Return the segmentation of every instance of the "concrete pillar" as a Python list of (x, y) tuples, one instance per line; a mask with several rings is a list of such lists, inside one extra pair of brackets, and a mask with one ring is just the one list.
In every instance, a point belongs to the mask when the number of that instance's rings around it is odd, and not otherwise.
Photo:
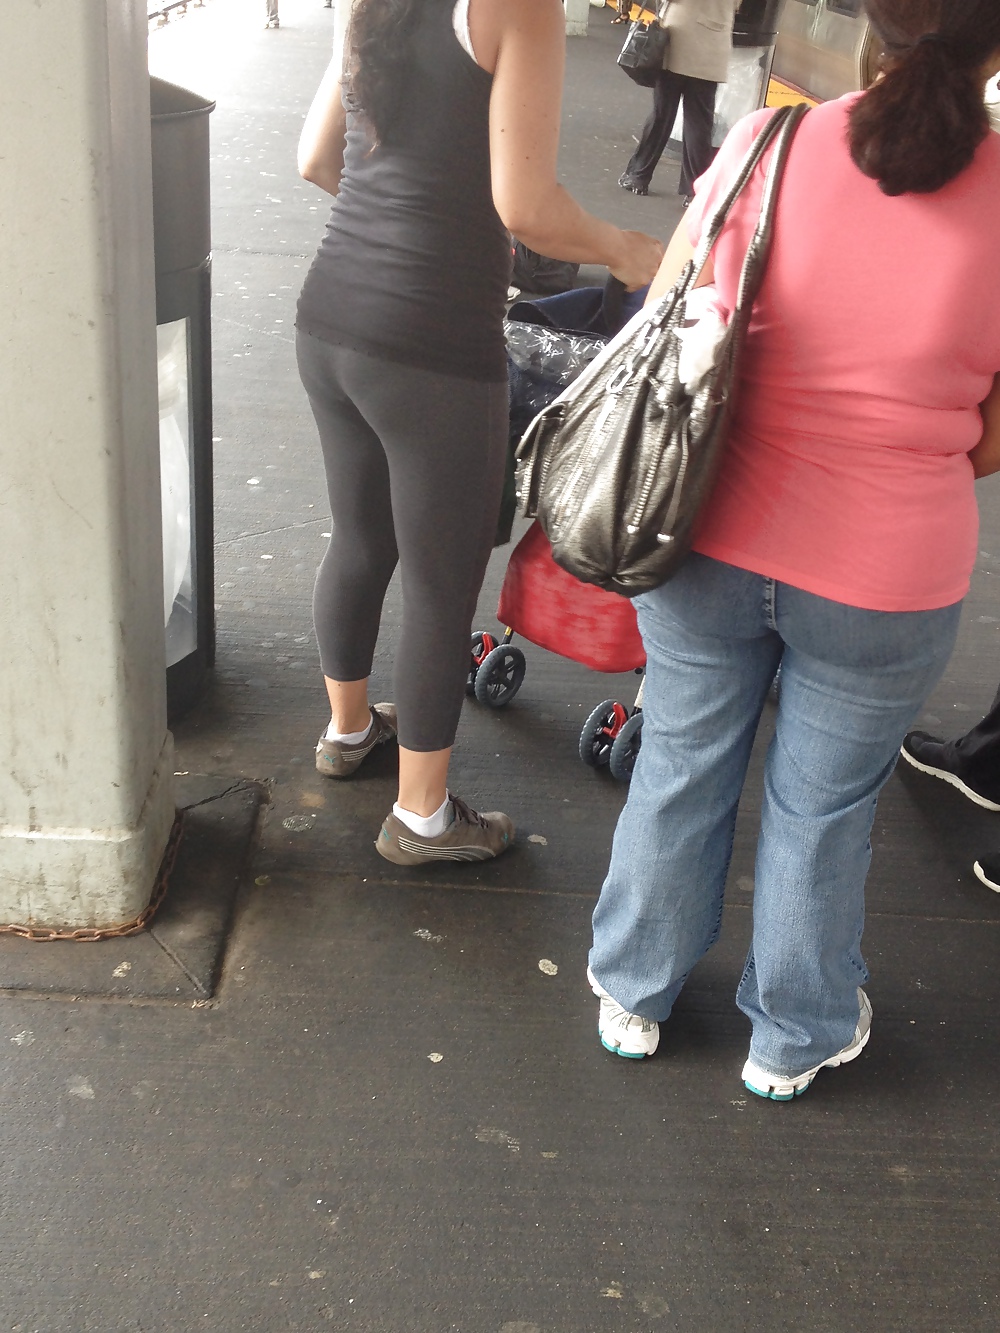
[(566, 14), (566, 32), (568, 36), (587, 36), (589, 21), (590, 0), (563, 0)]
[(0, 180), (0, 623), (4, 631), (0, 675), (0, 924), (32, 924), (63, 928), (110, 925), (136, 917), (148, 901), (173, 819), (171, 738), (166, 730), (149, 114), (145, 0), (4, 0), (0, 76), (4, 104)]

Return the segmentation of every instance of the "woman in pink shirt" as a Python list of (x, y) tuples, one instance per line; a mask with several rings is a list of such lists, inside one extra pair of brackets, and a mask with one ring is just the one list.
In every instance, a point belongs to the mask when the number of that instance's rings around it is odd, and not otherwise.
[[(742, 357), (736, 413), (722, 474), (701, 521), (693, 552), (673, 581), (635, 601), (648, 656), (642, 745), (596, 912), (589, 977), (600, 1004), (599, 1029), (605, 1047), (636, 1059), (655, 1051), (659, 1032), (690, 970), (718, 938), (738, 800), (768, 687), (780, 664), (781, 694), (766, 772), (755, 876), (753, 938), (736, 1000), (753, 1025), (744, 1083), (760, 1096), (786, 1101), (806, 1089), (819, 1069), (853, 1060), (867, 1042), (871, 1019), (861, 941), (870, 834), (878, 792), (893, 769), (902, 738), (948, 661), (977, 548), (974, 478), (1000, 470), (1000, 137), (990, 132), (983, 97), (985, 83), (1000, 67), (1000, 6), (991, 0), (868, 0), (867, 11), (887, 50), (884, 75), (871, 89), (813, 109), (797, 131), (781, 187), (770, 260)], [(686, 263), (769, 111), (740, 121), (725, 142), (670, 245), (650, 296), (666, 292)], [(723, 229), (704, 280), (715, 283), (720, 306), (731, 311), (741, 262), (759, 211), (762, 169)]]

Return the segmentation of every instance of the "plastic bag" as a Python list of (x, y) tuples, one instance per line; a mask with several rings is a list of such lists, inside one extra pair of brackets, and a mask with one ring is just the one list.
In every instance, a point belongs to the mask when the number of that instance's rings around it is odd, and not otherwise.
[(505, 325), (508, 361), (508, 382), (510, 394), (511, 435), (520, 435), (536, 414), (569, 385), (594, 358), (608, 340), (600, 335), (549, 328), (539, 324), (508, 321)]

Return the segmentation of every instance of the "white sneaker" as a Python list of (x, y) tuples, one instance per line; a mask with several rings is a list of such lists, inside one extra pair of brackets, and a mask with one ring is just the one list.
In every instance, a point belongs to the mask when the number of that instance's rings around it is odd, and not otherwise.
[(587, 977), (594, 994), (600, 998), (598, 1027), (601, 1043), (607, 1050), (627, 1058), (640, 1059), (653, 1054), (657, 1048), (659, 1037), (658, 1023), (627, 1011), (597, 983), (588, 966)]
[(836, 1054), (800, 1075), (790, 1078), (771, 1074), (748, 1059), (742, 1071), (742, 1078), (747, 1089), (761, 1097), (776, 1100), (790, 1100), (806, 1091), (821, 1068), (837, 1067), (854, 1059), (860, 1054), (869, 1040), (872, 1015), (872, 1007), (864, 990), (858, 987), (859, 1019), (853, 1039)]

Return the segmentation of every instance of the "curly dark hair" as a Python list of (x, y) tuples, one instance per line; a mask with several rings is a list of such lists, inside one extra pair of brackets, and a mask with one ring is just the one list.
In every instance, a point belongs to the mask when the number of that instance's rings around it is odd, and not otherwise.
[(876, 180), (885, 194), (930, 193), (942, 188), (972, 162), (976, 149), (991, 129), (983, 98), (983, 66), (1000, 48), (1000, 4), (995, 0), (866, 0), (865, 6), (873, 28), (884, 44), (883, 74), (853, 106), (850, 116), (849, 141), (852, 159), (862, 172)]
[(348, 49), (345, 85), (348, 105), (363, 116), (372, 130), (375, 144), (382, 142), (401, 112), (400, 91), (400, 75), (408, 56), (409, 39), (419, 11), (420, 0), (358, 0), (352, 15), (347, 41)]

